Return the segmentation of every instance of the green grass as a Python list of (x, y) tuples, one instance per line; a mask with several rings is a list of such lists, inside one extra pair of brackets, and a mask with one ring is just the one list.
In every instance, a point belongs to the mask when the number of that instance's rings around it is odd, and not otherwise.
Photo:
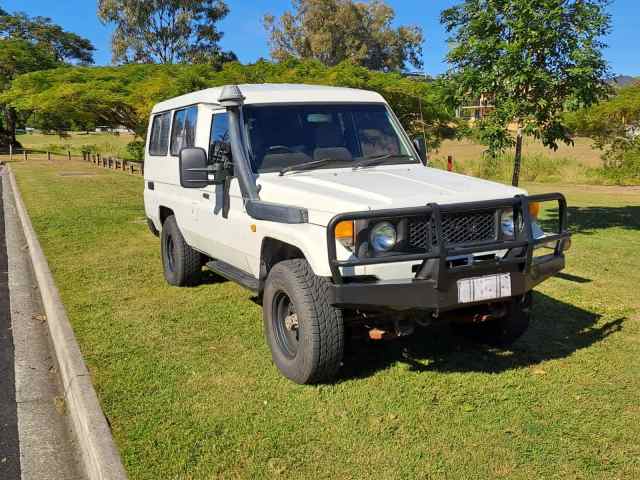
[[(640, 339), (638, 286), (640, 282), (640, 188), (529, 185), (531, 192), (562, 190), (568, 195), (574, 240), (565, 275), (550, 280), (536, 289), (533, 327), (509, 352), (477, 347), (451, 336), (445, 326), (432, 327), (403, 342), (355, 347), (345, 360), (342, 376), (337, 384), (314, 387), (297, 386), (282, 378), (272, 364), (262, 334), (261, 311), (246, 291), (231, 283), (209, 283), (192, 288), (167, 287), (162, 277), (158, 240), (147, 231), (144, 221), (141, 178), (65, 162), (13, 164), (26, 203), (52, 269), (131, 479), (274, 478), (408, 479), (419, 478), (640, 478)], [(60, 176), (61, 171), (88, 172), (94, 176)]]
[[(526, 137), (524, 143), (520, 178), (522, 182), (561, 183), (603, 185), (640, 185), (640, 180), (636, 170), (610, 167), (605, 167), (601, 157), (604, 153), (595, 148), (592, 140), (585, 138), (576, 138), (572, 147), (560, 143), (557, 152), (545, 147), (539, 141)], [(513, 170), (513, 149), (509, 150), (492, 158), (484, 155), (487, 148), (468, 139), (463, 140), (445, 140), (439, 149), (430, 153), (431, 164), (439, 168), (447, 168), (447, 156), (452, 156), (454, 171), (470, 175), (483, 177), (510, 184)]]
[[(602, 166), (601, 151), (595, 148), (591, 139), (583, 137), (575, 137), (573, 145), (567, 145), (561, 142), (557, 145), (559, 149), (555, 151), (546, 147), (539, 141), (531, 137), (525, 137), (523, 144), (523, 155), (528, 156), (543, 156), (553, 160), (561, 160), (568, 159), (590, 168)], [(446, 160), (447, 155), (452, 155), (455, 162), (463, 165), (469, 161), (475, 161), (481, 157), (486, 147), (477, 143), (470, 139), (461, 140), (444, 140), (439, 149), (432, 152), (432, 158)], [(509, 149), (508, 155), (513, 156), (513, 149)]]
[(18, 135), (17, 140), (21, 143), (24, 148), (30, 149), (60, 152), (72, 151), (73, 154), (80, 154), (84, 146), (89, 145), (95, 147), (96, 151), (104, 155), (123, 157), (126, 155), (126, 145), (130, 142), (134, 140), (134, 136), (129, 134), (124, 134), (116, 135), (108, 133), (81, 133), (75, 132), (66, 137), (61, 137), (56, 134), (49, 134), (37, 133)]

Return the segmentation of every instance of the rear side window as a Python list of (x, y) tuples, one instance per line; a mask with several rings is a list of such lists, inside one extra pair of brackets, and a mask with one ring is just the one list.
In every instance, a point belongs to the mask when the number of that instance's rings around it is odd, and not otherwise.
[(197, 118), (197, 107), (193, 106), (186, 109), (177, 110), (174, 115), (171, 137), (171, 155), (177, 156), (183, 148), (193, 147), (195, 144), (195, 133)]
[(149, 154), (153, 156), (165, 156), (167, 155), (169, 140), (170, 112), (155, 115), (153, 119), (149, 147)]

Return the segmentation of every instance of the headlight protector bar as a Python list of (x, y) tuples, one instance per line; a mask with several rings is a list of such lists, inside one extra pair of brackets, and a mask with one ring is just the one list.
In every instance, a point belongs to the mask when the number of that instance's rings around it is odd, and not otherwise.
[[(565, 197), (558, 192), (538, 195), (527, 196), (521, 195), (504, 199), (470, 202), (442, 205), (434, 203), (421, 207), (354, 212), (339, 214), (332, 218), (327, 227), (327, 242), (329, 262), (334, 284), (342, 284), (343, 280), (340, 268), (357, 266), (423, 260), (422, 265), (415, 276), (415, 280), (432, 279), (438, 287), (447, 277), (447, 257), (500, 250), (507, 250), (509, 253), (494, 263), (501, 265), (518, 264), (526, 273), (531, 268), (534, 248), (540, 244), (555, 244), (554, 256), (562, 256), (563, 242), (571, 236), (567, 228), (567, 206)], [(427, 251), (418, 253), (395, 253), (391, 255), (364, 257), (353, 256), (346, 260), (337, 260), (335, 229), (340, 222), (365, 220), (371, 222), (389, 219), (403, 219), (412, 217), (429, 217), (436, 241), (435, 245)], [(514, 220), (523, 227), (518, 228), (513, 239), (504, 239), (500, 234), (495, 241), (486, 241), (461, 245), (447, 245), (444, 240), (442, 215), (480, 212), (489, 210), (503, 211), (513, 210)], [(541, 204), (545, 202), (555, 202), (558, 206), (558, 222), (557, 231), (535, 239), (530, 205), (534, 203)]]

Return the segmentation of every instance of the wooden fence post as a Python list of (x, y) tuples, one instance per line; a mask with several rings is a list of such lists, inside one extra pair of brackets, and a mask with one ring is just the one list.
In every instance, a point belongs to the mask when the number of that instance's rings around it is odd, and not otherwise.
[(23, 150), (24, 156), (24, 160), (27, 161), (28, 159), (28, 153), (26, 149)]
[(70, 162), (71, 158), (71, 151), (68, 151), (67, 153), (68, 155), (68, 159)]
[(50, 161), (51, 161), (51, 152), (47, 151), (47, 160)]
[(452, 155), (448, 155), (447, 160), (447, 169), (448, 171), (452, 171), (453, 169), (453, 157)]

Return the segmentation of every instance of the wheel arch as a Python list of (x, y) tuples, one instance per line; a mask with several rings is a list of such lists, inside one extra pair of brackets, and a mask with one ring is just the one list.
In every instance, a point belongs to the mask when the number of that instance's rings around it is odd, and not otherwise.
[(266, 278), (270, 270), (278, 263), (285, 260), (300, 258), (301, 259), (307, 259), (301, 248), (288, 242), (270, 236), (266, 236), (262, 240), (260, 252), (260, 276), (261, 284)]
[(172, 215), (175, 215), (173, 210), (170, 208), (160, 204), (159, 209), (159, 215), (158, 217), (160, 221), (160, 225), (163, 225), (167, 218)]

